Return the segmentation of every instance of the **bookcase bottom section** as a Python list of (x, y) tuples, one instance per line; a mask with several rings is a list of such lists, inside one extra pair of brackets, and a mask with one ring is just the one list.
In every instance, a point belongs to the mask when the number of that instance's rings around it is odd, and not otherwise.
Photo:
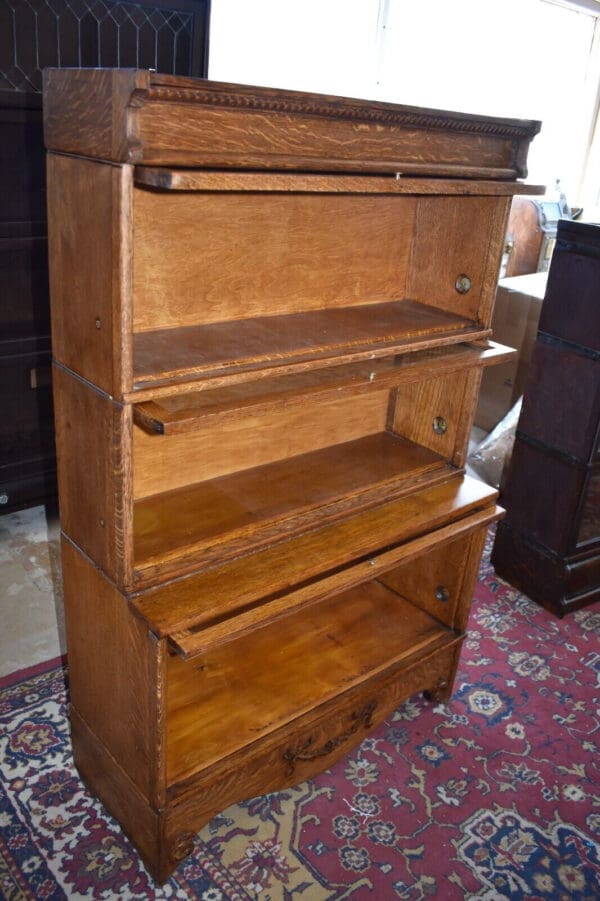
[(586, 607), (600, 599), (600, 554), (597, 549), (587, 556), (576, 559), (552, 554), (536, 542), (529, 539), (503, 521), (498, 527), (491, 560), (498, 575), (549, 611), (560, 617), (570, 612)]
[(401, 703), (417, 692), (424, 691), (437, 700), (447, 698), (451, 692), (462, 639), (458, 636), (426, 656), (394, 668), (296, 720), (290, 725), (224, 759), (183, 784), (177, 784), (168, 789), (164, 804), (155, 806), (147, 800), (73, 706), (70, 711), (74, 758), (82, 779), (118, 821), (136, 847), (148, 869), (157, 882), (163, 883), (192, 849), (194, 836), (212, 817), (234, 803), (269, 792), (278, 791), (314, 776), (345, 755)]

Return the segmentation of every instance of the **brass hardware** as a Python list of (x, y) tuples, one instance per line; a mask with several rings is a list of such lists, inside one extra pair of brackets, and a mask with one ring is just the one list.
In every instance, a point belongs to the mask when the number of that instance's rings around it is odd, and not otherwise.
[(442, 435), (446, 433), (448, 426), (448, 424), (445, 418), (441, 416), (436, 416), (432, 423), (432, 427), (435, 433), (439, 435)]
[(450, 597), (450, 592), (446, 587), (442, 585), (438, 585), (435, 591), (435, 596), (438, 601), (445, 603), (449, 601)]
[(375, 378), (375, 372), (371, 372), (369, 375), (369, 382), (373, 382)]
[(283, 758), (288, 763), (287, 776), (291, 776), (294, 772), (296, 761), (310, 761), (328, 755), (363, 727), (368, 730), (372, 725), (371, 718), (377, 706), (377, 701), (371, 701), (362, 708), (351, 715), (351, 724), (347, 730), (335, 738), (330, 739), (321, 746), (312, 751), (308, 750), (313, 743), (313, 736), (309, 737), (305, 742), (294, 749), (289, 749), (283, 753)]
[(368, 561), (370, 566), (375, 566), (376, 564), (376, 560), (372, 559)]
[(96, 330), (101, 328), (101, 322), (100, 318), (96, 318), (95, 323)]
[(468, 276), (464, 274), (460, 274), (457, 278), (455, 283), (455, 287), (456, 291), (460, 294), (466, 294), (470, 290), (472, 285), (471, 280)]

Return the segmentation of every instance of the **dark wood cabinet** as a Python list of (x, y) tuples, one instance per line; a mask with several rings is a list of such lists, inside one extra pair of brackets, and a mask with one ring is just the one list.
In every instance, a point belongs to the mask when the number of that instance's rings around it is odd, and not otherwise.
[(210, 0), (165, 0), (159, 4), (141, 0), (135, 3), (107, 0), (92, 3), (87, 0), (17, 0), (0, 10), (0, 268), (0, 478), (0, 513), (48, 501), (56, 496), (56, 465), (54, 445), (52, 400), (45, 177), (45, 157), (42, 114), (42, 69), (46, 66), (87, 66), (147, 67), (184, 75), (206, 75)]
[(504, 496), (508, 516), (499, 526), (492, 557), (497, 573), (559, 616), (600, 598), (600, 226), (564, 221), (558, 225), (557, 243), (551, 267)]
[(51, 359), (45, 190), (45, 161), (43, 143), (42, 105), (40, 95), (0, 90), (0, 281), (2, 286), (0, 307), (0, 512), (36, 503), (56, 494), (56, 469), (52, 423), (53, 415), (50, 376)]

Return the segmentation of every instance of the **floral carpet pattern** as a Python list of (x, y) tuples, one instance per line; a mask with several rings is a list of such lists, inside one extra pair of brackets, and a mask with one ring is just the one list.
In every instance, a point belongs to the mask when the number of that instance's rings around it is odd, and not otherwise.
[(155, 886), (126, 838), (101, 805), (86, 792), (74, 769), (70, 752), (64, 667), (60, 666), (0, 682), (0, 897), (6, 899), (199, 899), (205, 901), (322, 901), (326, 899), (482, 901), (528, 898), (537, 901), (599, 901), (600, 885), (600, 611), (597, 605), (558, 620), (497, 578), (485, 556), (451, 703), (434, 705), (414, 697), (399, 708), (348, 757), (310, 783), (233, 806), (214, 819), (196, 837), (194, 852), (163, 887)]

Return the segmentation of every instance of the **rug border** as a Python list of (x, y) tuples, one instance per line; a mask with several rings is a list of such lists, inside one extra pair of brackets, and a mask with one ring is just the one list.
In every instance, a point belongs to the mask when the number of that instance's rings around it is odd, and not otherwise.
[(65, 665), (67, 662), (67, 653), (59, 656), (13, 672), (4, 676), (0, 677), (0, 690), (10, 687), (24, 680), (35, 676), (40, 675)]

